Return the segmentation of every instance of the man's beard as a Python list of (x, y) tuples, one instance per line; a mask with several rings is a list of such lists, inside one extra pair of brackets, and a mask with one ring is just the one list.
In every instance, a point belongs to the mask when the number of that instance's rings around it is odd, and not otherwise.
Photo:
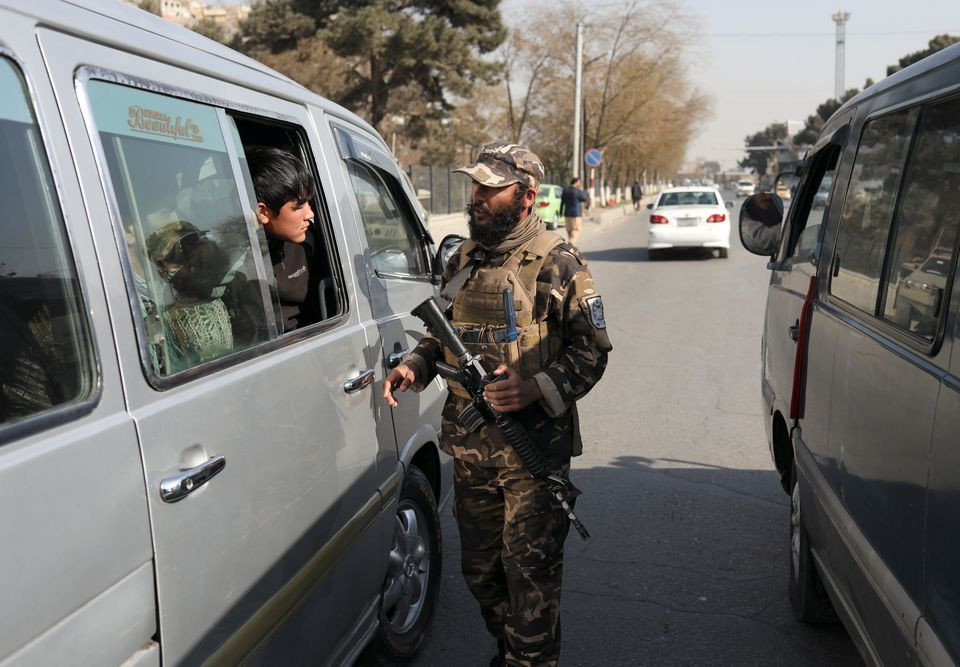
[[(510, 204), (504, 205), (500, 210), (490, 213), (485, 223), (478, 223), (475, 216), (476, 207), (473, 202), (468, 203), (466, 210), (468, 217), (468, 227), (471, 238), (481, 246), (491, 249), (499, 245), (515, 227), (519, 220), (524, 209), (523, 202), (524, 194), (518, 189), (516, 196)], [(490, 211), (485, 204), (480, 204), (484, 211)]]

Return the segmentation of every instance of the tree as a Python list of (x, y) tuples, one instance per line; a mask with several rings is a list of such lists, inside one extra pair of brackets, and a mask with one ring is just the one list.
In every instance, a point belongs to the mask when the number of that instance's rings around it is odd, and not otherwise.
[[(748, 147), (753, 146), (771, 147), (781, 144), (786, 137), (786, 123), (772, 123), (761, 131), (746, 137), (745, 142)], [(772, 150), (760, 150), (752, 151), (747, 148), (747, 156), (738, 162), (739, 166), (744, 169), (750, 169), (759, 175), (765, 174)]]
[(141, 0), (139, 4), (139, 8), (150, 13), (154, 14), (158, 16), (162, 16), (161, 5), (160, 0)]
[[(621, 182), (638, 177), (645, 170), (671, 171), (678, 168), (692, 134), (708, 113), (708, 100), (691, 87), (685, 73), (683, 39), (677, 25), (688, 31), (690, 24), (672, 5), (656, 0), (644, 3), (635, 0), (624, 7), (603, 6), (590, 10), (583, 57), (584, 135), (587, 146), (603, 149), (605, 175)], [(555, 182), (569, 178), (572, 149), (575, 25), (587, 17), (584, 7), (569, 1), (550, 8), (551, 22), (542, 22), (543, 9), (517, 19), (510, 37), (497, 53), (505, 68), (500, 96), (491, 100), (495, 108), (483, 118), (493, 136), (526, 143), (537, 153)]]
[[(341, 102), (364, 115), (378, 129), (388, 112), (409, 115), (408, 126), (413, 131), (432, 126), (447, 116), (454, 107), (453, 98), (468, 98), (476, 81), (494, 82), (499, 72), (499, 64), (482, 60), (479, 56), (496, 48), (507, 34), (501, 22), (497, 0), (373, 0), (358, 6), (343, 6), (324, 31), (324, 37), (333, 51), (351, 64)], [(416, 88), (419, 98), (413, 106), (401, 109), (391, 108), (391, 97), (395, 92), (409, 86)]]
[(208, 17), (194, 23), (190, 28), (197, 33), (221, 43), (227, 43), (226, 34), (223, 27), (211, 18)]
[(960, 42), (960, 37), (946, 34), (934, 36), (928, 43), (928, 48), (917, 52), (911, 53), (899, 59), (898, 64), (888, 66), (886, 73), (888, 76), (933, 54), (947, 47)]
[(238, 34), (233, 43), (234, 48), (250, 55), (268, 53), (274, 55), (299, 48), (302, 39), (315, 35), (317, 31), (316, 22), (311, 18), (297, 11), (294, 6), (294, 0), (262, 0), (253, 5), (247, 18), (240, 22)]
[[(816, 113), (807, 117), (804, 128), (794, 136), (793, 140), (796, 145), (811, 145), (815, 142), (827, 120), (847, 101), (857, 95), (860, 91), (856, 87), (846, 91), (840, 100), (831, 98), (817, 106)], [(869, 78), (865, 81), (864, 90), (875, 83)]]

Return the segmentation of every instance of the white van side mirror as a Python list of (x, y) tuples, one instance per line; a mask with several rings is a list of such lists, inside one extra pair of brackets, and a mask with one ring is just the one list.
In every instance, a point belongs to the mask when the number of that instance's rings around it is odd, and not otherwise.
[(778, 195), (770, 193), (760, 193), (749, 196), (744, 202), (741, 208), (739, 220), (739, 228), (741, 243), (751, 253), (769, 257), (775, 255), (779, 247), (781, 236), (781, 227), (783, 219), (783, 201)]

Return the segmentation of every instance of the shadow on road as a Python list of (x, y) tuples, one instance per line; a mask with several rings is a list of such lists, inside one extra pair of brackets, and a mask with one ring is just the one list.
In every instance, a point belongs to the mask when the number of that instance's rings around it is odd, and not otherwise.
[[(567, 540), (562, 605), (564, 666), (620, 665), (858, 665), (863, 663), (841, 625), (807, 626), (794, 620), (787, 595), (789, 503), (772, 470), (740, 470), (687, 461), (629, 456), (619, 456), (608, 465), (573, 469), (572, 479), (584, 492), (575, 509), (594, 537), (583, 543), (572, 530)], [(485, 632), (476, 603), (468, 592), (459, 571), (459, 541), (455, 522), (448, 509), (443, 516), (444, 559), (443, 585), (430, 639), (413, 665), (482, 665), (493, 654), (493, 641)]]
[(611, 248), (603, 250), (584, 252), (587, 261), (624, 262), (659, 262), (702, 261), (715, 257), (715, 250), (702, 248), (677, 248), (665, 250), (659, 250), (655, 252), (655, 257), (651, 258), (649, 249), (644, 246), (631, 247)]

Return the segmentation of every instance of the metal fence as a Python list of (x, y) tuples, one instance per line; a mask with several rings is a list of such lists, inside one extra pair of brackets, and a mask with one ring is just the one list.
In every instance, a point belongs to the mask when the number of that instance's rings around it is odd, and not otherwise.
[(407, 167), (407, 171), (420, 202), (429, 214), (439, 215), (462, 212), (470, 200), (471, 186), (471, 180), (465, 175), (458, 173), (452, 173), (450, 167), (440, 167), (413, 165)]

